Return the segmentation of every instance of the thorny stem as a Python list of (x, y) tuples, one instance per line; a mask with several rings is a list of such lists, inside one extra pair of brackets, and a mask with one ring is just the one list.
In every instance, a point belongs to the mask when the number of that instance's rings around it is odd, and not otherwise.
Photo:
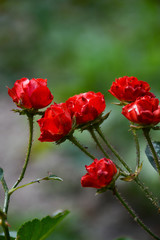
[(92, 159), (94, 160), (96, 158), (86, 150), (76, 139), (73, 135), (72, 135), (68, 137), (68, 141), (69, 140), (75, 145), (83, 152)]
[[(13, 189), (17, 187), (17, 186), (22, 180), (24, 176), (29, 160), (31, 151), (33, 136), (33, 115), (28, 114), (29, 126), (30, 131), (29, 138), (28, 148), (26, 157), (24, 165), (21, 173), (20, 176), (17, 181), (13, 186), (11, 189)], [(5, 193), (4, 209), (4, 211), (7, 215), (9, 203), (10, 199), (10, 195), (9, 190), (6, 190)]]
[[(138, 177), (138, 175), (134, 180), (139, 186), (143, 191), (145, 194), (148, 200), (150, 200), (153, 205), (158, 209), (159, 212), (160, 208), (160, 207), (157, 200), (144, 184), (142, 183)], [(95, 129), (97, 130), (97, 131), (103, 140), (107, 145), (110, 149), (120, 161), (126, 169), (131, 174), (132, 172), (130, 168), (128, 166), (124, 161), (114, 149), (108, 142), (104, 136), (102, 132), (99, 127)]]
[(22, 180), (26, 171), (27, 166), (30, 158), (31, 148), (32, 148), (33, 134), (33, 120), (34, 116), (33, 115), (29, 115), (28, 113), (29, 128), (29, 140), (27, 153), (24, 165), (21, 173), (20, 176), (17, 181), (13, 186), (12, 188), (18, 187), (17, 186)]
[(99, 126), (95, 128), (98, 133), (103, 140), (106, 144), (108, 147), (117, 158), (127, 170), (129, 173), (132, 173), (132, 170), (130, 168), (119, 155), (117, 152), (111, 145), (104, 136)]
[(158, 240), (160, 240), (160, 238), (157, 236), (152, 232), (151, 231), (140, 219), (136, 214), (126, 202), (121, 196), (116, 187), (113, 190), (113, 192), (114, 194), (121, 203), (132, 217), (134, 220), (135, 221), (151, 236), (155, 239)]
[(102, 152), (107, 158), (111, 158), (109, 156), (103, 148), (99, 142), (95, 134), (93, 129), (91, 128), (88, 129), (88, 130), (90, 133), (93, 139), (96, 143), (99, 148)]
[[(33, 138), (33, 119), (34, 115), (28, 113), (27, 116), (28, 116), (29, 124), (30, 133), (29, 136), (29, 140), (27, 153), (24, 165), (21, 173), (20, 176), (17, 181), (12, 188), (12, 189), (16, 188), (18, 184), (22, 181), (23, 178), (29, 161), (31, 150)], [(4, 176), (1, 181), (5, 192), (5, 197), (3, 210), (4, 214), (8, 215), (7, 214), (10, 200), (10, 195), (8, 187), (5, 181)], [(5, 237), (6, 240), (10, 240), (10, 237), (7, 222), (7, 215), (5, 221), (2, 218), (2, 226), (4, 231)]]
[(157, 154), (152, 143), (151, 139), (149, 134), (150, 128), (143, 128), (143, 132), (146, 139), (153, 155), (154, 160), (157, 168), (157, 170), (160, 176), (160, 165)]
[[(90, 133), (93, 139), (96, 143), (99, 148), (104, 155), (105, 157), (110, 158), (109, 156), (103, 148), (100, 143), (98, 139), (97, 138), (96, 134), (94, 132), (93, 128), (89, 128), (88, 130)], [(116, 163), (116, 167), (123, 173), (123, 171)]]
[(133, 180), (139, 185), (139, 186), (145, 194), (148, 199), (149, 200), (150, 200), (153, 205), (154, 206), (158, 209), (158, 213), (160, 213), (160, 207), (158, 201), (158, 199), (153, 196), (152, 192), (150, 192), (146, 186), (140, 181), (138, 177)]
[(138, 137), (135, 129), (132, 128), (131, 131), (132, 129), (132, 133), (134, 137), (136, 148), (137, 162), (137, 168), (141, 167), (140, 166), (140, 149)]

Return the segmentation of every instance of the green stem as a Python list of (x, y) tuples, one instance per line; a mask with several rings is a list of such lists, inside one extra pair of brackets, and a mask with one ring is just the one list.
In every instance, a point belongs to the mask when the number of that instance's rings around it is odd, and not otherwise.
[(149, 134), (150, 128), (143, 128), (143, 132), (146, 139), (153, 155), (154, 160), (157, 168), (157, 170), (160, 176), (160, 165), (158, 157), (153, 145)]
[(30, 115), (28, 114), (29, 127), (30, 131), (29, 136), (29, 140), (27, 153), (24, 165), (21, 173), (20, 176), (17, 181), (13, 186), (12, 188), (16, 188), (19, 183), (21, 182), (24, 177), (24, 175), (26, 171), (27, 166), (30, 158), (31, 151), (33, 138), (33, 120), (34, 116), (32, 115)]
[(5, 240), (10, 240), (10, 236), (8, 227), (6, 219), (5, 222), (2, 223), (2, 227), (4, 232), (5, 238)]
[(8, 210), (9, 200), (9, 193), (8, 195), (9, 190), (5, 180), (3, 176), (3, 178), (1, 180), (3, 188), (5, 193), (5, 197), (4, 202), (3, 212), (6, 214)]
[(68, 141), (69, 140), (75, 145), (83, 152), (92, 159), (94, 160), (96, 158), (86, 150), (76, 139), (73, 135), (72, 135), (68, 137)]
[(116, 188), (116, 186), (113, 191), (114, 193), (114, 194), (121, 203), (132, 217), (134, 220), (135, 221), (151, 236), (155, 239), (158, 240), (160, 240), (160, 238), (157, 236), (152, 232), (151, 231), (140, 219), (136, 214), (131, 208), (125, 201), (121, 196)]
[(145, 194), (148, 199), (149, 200), (150, 200), (153, 205), (158, 209), (158, 212), (160, 212), (160, 207), (158, 201), (158, 199), (153, 196), (152, 192), (150, 192), (146, 186), (142, 183), (138, 177), (133, 180), (139, 185), (139, 186)]
[[(93, 139), (96, 143), (99, 148), (104, 155), (105, 157), (110, 159), (109, 155), (108, 155), (101, 145), (98, 139), (97, 138), (95, 133), (94, 132), (93, 128), (89, 128), (88, 130), (90, 133)], [(123, 171), (116, 163), (116, 166), (121, 172), (123, 175)]]
[(6, 240), (10, 240), (10, 236), (8, 226), (7, 219), (7, 215), (6, 215), (8, 210), (9, 202), (9, 190), (5, 180), (4, 177), (1, 180), (1, 181), (5, 194), (4, 205), (3, 210), (3, 214), (1, 211), (0, 216), (0, 218), (2, 222), (1, 223), (4, 233), (5, 237)]
[(133, 134), (136, 147), (137, 162), (137, 168), (141, 167), (140, 166), (140, 147), (138, 137), (135, 129), (132, 128), (131, 131), (132, 129), (132, 134)]
[(91, 128), (88, 129), (88, 130), (90, 133), (93, 139), (96, 143), (99, 148), (102, 152), (107, 158), (111, 158), (109, 156), (103, 148), (99, 142), (95, 134), (93, 129)]
[(117, 152), (111, 145), (104, 136), (99, 126), (95, 128), (98, 133), (103, 140), (106, 144), (108, 147), (117, 158), (119, 160), (129, 173), (132, 173), (132, 170), (130, 168), (124, 161)]
[[(159, 212), (160, 207), (157, 200), (144, 184), (142, 183), (138, 177), (137, 176), (134, 180), (139, 186), (142, 189), (146, 196), (149, 201), (151, 201), (151, 202), (158, 210)], [(119, 155), (108, 142), (104, 136), (101, 130), (99, 129), (101, 128), (96, 128), (97, 131), (103, 140), (107, 145), (110, 149), (115, 155), (123, 165), (130, 174), (133, 172), (131, 170), (121, 157)]]

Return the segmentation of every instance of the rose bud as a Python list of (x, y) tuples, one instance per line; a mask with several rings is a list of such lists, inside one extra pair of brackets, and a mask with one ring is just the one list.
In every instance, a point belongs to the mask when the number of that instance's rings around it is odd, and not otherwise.
[(81, 179), (81, 183), (82, 187), (87, 187), (100, 188), (105, 187), (110, 184), (114, 176), (117, 172), (117, 170), (115, 164), (109, 159), (103, 158), (99, 160), (95, 159), (93, 163), (88, 166), (85, 166), (87, 171), (87, 172)]
[(8, 93), (9, 95), (17, 105), (18, 107), (30, 109), (32, 108), (35, 109), (39, 109), (43, 108), (47, 106), (52, 102), (53, 98), (53, 96), (47, 86), (47, 79), (43, 79), (37, 78), (39, 79), (34, 79), (34, 78), (30, 80), (26, 78), (22, 78), (22, 79), (16, 81), (13, 88), (12, 89), (8, 88)]
[(150, 95), (151, 97), (155, 97), (154, 94), (149, 92), (150, 91), (150, 87), (148, 83), (144, 81), (139, 80), (135, 77), (131, 76), (133, 77), (124, 76), (117, 79), (113, 82), (111, 87), (110, 90), (108, 90), (112, 95), (121, 101), (131, 102), (135, 101), (138, 97), (146, 95)]
[(128, 104), (122, 108), (122, 113), (126, 118), (132, 122), (137, 123), (141, 125), (155, 125), (159, 123), (160, 121), (160, 108), (159, 101), (157, 98), (153, 98), (149, 96), (142, 96), (144, 97), (139, 97), (135, 102)]
[(68, 108), (70, 112), (72, 117), (75, 116), (76, 118), (76, 123), (79, 124), (83, 124), (93, 120), (97, 118), (104, 110), (106, 106), (104, 96), (101, 92), (95, 93), (91, 91), (90, 91), (88, 92), (79, 94), (69, 98), (66, 102)]
[(61, 103), (59, 104), (55, 104), (50, 106), (45, 112), (44, 116), (40, 119), (37, 121), (40, 127), (41, 134), (38, 140), (39, 140), (42, 142), (51, 142), (58, 141), (69, 133), (72, 127), (72, 122), (70, 114), (67, 108), (65, 103)]

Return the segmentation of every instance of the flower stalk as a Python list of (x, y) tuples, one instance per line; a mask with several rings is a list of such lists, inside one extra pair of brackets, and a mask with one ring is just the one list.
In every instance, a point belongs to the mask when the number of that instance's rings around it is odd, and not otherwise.
[(27, 168), (30, 157), (32, 145), (33, 137), (33, 121), (34, 115), (30, 114), (26, 115), (28, 116), (29, 126), (29, 140), (27, 153), (24, 165), (21, 173), (17, 181), (13, 186), (12, 188), (16, 188), (20, 182), (21, 182), (24, 177), (25, 171), (26, 173), (26, 168)]
[(115, 150), (104, 136), (99, 126), (98, 125), (95, 129), (99, 135), (106, 144), (108, 147), (117, 158), (126, 169), (129, 173), (132, 173), (132, 170), (131, 169), (126, 163), (120, 156), (116, 150)]
[(137, 160), (136, 158), (137, 164), (137, 168), (141, 167), (140, 166), (140, 147), (138, 137), (136, 131), (136, 129), (131, 128), (135, 143), (136, 148), (136, 152)]
[(69, 140), (83, 152), (92, 159), (94, 160), (96, 158), (86, 150), (86, 148), (81, 145), (76, 139), (73, 135), (69, 135), (68, 137), (68, 141)]

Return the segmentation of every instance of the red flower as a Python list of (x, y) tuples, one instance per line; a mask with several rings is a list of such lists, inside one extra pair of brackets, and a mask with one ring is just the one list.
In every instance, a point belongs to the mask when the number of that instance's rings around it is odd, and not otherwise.
[(45, 112), (44, 117), (43, 117), (37, 121), (40, 127), (41, 133), (41, 134), (38, 140), (39, 140), (42, 142), (51, 142), (60, 140), (60, 139), (68, 134), (72, 127), (72, 122), (71, 118), (70, 113), (69, 113), (65, 103), (61, 103), (59, 104), (55, 104), (50, 106)]
[(113, 82), (111, 87), (110, 90), (108, 90), (112, 95), (121, 101), (124, 101), (131, 102), (135, 101), (138, 97), (146, 95), (150, 95), (150, 96), (154, 97), (154, 94), (150, 93), (149, 94), (150, 88), (150, 87), (148, 83), (143, 81), (138, 80), (137, 78), (132, 76), (132, 77), (125, 76), (117, 79)]
[(75, 115), (77, 124), (81, 124), (86, 123), (95, 119), (103, 112), (106, 106), (104, 98), (104, 94), (103, 96), (102, 93), (98, 92), (99, 93), (95, 93), (91, 91), (90, 92), (82, 93), (69, 98), (66, 102), (67, 106), (71, 113), (72, 118)]
[(101, 188), (106, 186), (112, 181), (113, 177), (117, 172), (117, 170), (115, 164), (109, 159), (103, 158), (99, 160), (95, 159), (93, 163), (88, 166), (85, 166), (88, 173), (85, 174), (81, 179), (81, 183), (82, 187), (86, 187)]
[(144, 97), (139, 97), (136, 101), (123, 107), (122, 109), (122, 113), (126, 118), (132, 122), (134, 122), (143, 125), (148, 125), (152, 124), (155, 125), (160, 122), (160, 108), (159, 101), (157, 98), (153, 98), (149, 96), (142, 96)]
[(34, 79), (34, 78), (30, 80), (26, 78), (22, 78), (22, 79), (16, 81), (13, 88), (11, 89), (8, 88), (8, 93), (9, 95), (17, 105), (19, 107), (30, 109), (32, 108), (37, 109), (43, 108), (47, 106), (52, 102), (53, 98), (53, 96), (47, 86), (47, 79), (43, 79), (37, 78), (39, 79)]

